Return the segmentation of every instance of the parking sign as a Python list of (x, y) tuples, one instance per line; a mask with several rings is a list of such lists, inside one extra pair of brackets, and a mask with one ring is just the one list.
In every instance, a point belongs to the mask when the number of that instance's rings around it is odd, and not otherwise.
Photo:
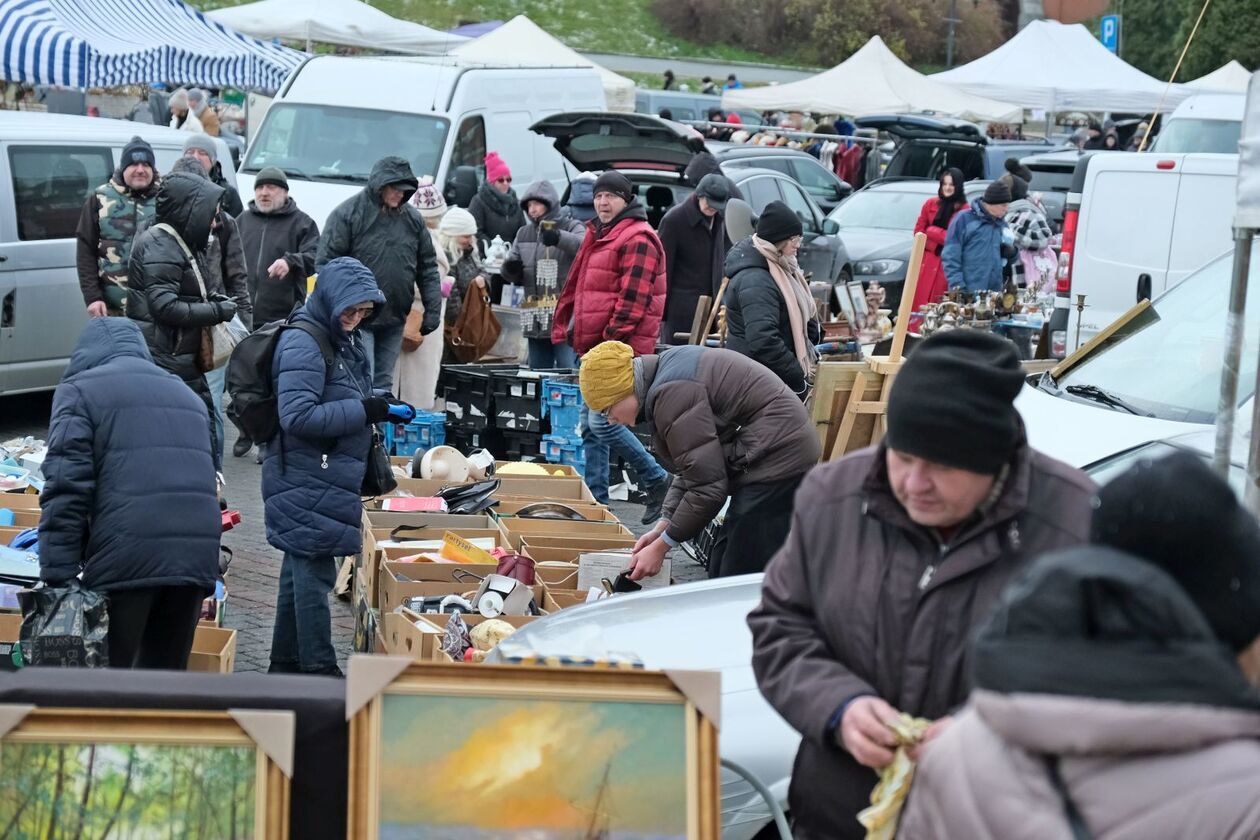
[(1107, 15), (1100, 18), (1100, 40), (1103, 46), (1113, 53), (1118, 53), (1119, 40), (1120, 36), (1121, 18), (1119, 15)]

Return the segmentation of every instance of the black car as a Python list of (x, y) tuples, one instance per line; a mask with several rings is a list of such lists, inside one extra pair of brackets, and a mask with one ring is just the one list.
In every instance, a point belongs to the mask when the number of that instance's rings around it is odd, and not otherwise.
[(930, 115), (912, 114), (861, 117), (854, 121), (859, 128), (872, 128), (892, 135), (898, 142), (884, 173), (885, 177), (912, 177), (936, 180), (945, 169), (955, 167), (963, 172), (965, 180), (992, 180), (1004, 174), (1005, 159), (1020, 159), (1036, 153), (1054, 151), (1065, 148), (1040, 139), (1020, 140), (990, 140), (976, 124), (967, 121)]
[(804, 188), (824, 211), (828, 213), (853, 192), (852, 187), (828, 169), (816, 158), (804, 151), (782, 147), (747, 145), (710, 142), (709, 148), (725, 170), (752, 167), (777, 171), (794, 180)]

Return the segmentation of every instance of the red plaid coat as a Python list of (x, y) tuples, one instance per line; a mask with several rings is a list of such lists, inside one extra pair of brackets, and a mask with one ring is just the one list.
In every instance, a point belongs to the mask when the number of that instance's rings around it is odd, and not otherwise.
[(552, 333), (553, 344), (569, 341), (579, 356), (603, 341), (616, 340), (629, 344), (637, 355), (654, 354), (665, 306), (666, 286), (664, 251), (641, 206), (631, 205), (620, 218), (602, 230), (597, 220), (591, 222), (569, 272), (569, 277), (557, 306)]

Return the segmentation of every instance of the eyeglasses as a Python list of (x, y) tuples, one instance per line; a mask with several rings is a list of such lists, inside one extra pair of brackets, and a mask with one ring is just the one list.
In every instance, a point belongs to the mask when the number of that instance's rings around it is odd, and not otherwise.
[(511, 177), (503, 177), (496, 179), (495, 183), (505, 183), (509, 184), (513, 182)]
[(360, 306), (347, 309), (343, 314), (349, 317), (356, 317), (364, 318), (370, 316), (374, 311), (374, 306)]
[(791, 244), (799, 246), (803, 241), (803, 235), (798, 235), (790, 238), (788, 241)]

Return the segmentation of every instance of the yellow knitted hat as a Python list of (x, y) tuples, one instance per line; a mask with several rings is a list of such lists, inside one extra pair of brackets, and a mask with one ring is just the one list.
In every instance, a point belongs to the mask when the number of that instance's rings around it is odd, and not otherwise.
[(606, 341), (593, 348), (582, 356), (579, 377), (580, 391), (590, 409), (601, 412), (634, 393), (633, 350), (629, 345), (616, 341)]

